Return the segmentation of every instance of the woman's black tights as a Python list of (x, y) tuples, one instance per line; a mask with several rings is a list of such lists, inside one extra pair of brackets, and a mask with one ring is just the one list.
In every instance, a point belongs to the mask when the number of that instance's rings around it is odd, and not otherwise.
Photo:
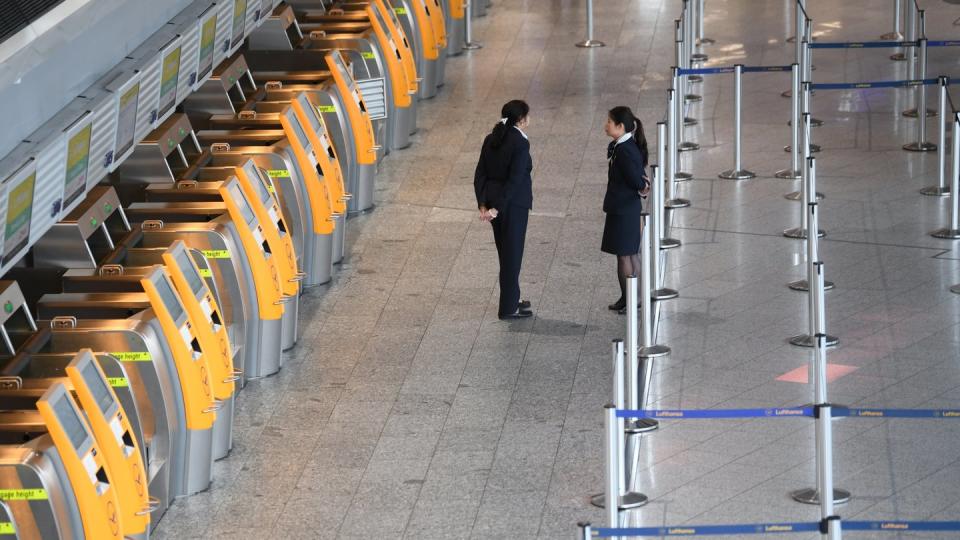
[(617, 272), (619, 284), (621, 292), (621, 302), (625, 304), (626, 300), (626, 278), (630, 276), (635, 276), (639, 277), (642, 270), (639, 254), (632, 254), (634, 255), (620, 256), (617, 257)]

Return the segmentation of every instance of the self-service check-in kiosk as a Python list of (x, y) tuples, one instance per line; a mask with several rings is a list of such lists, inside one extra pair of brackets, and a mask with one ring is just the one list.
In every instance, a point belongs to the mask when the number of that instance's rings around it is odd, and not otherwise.
[(0, 411), (0, 483), (4, 492), (0, 495), (8, 509), (19, 538), (123, 539), (118, 488), (114, 486), (105, 455), (71, 394), (63, 383), (55, 383), (35, 402), (36, 410)]
[(83, 415), (103, 455), (106, 476), (117, 493), (117, 512), (122, 538), (148, 538), (151, 512), (156, 508), (156, 501), (150, 499), (146, 471), (136, 432), (131, 421), (137, 415), (125, 409), (113, 387), (118, 384), (116, 379), (108, 379), (91, 350), (85, 350), (65, 358), (61, 355), (39, 355), (35, 358), (28, 353), (19, 354), (9, 360), (17, 367), (6, 366), (4, 372), (16, 369), (20, 375), (6, 378), (7, 386), (0, 389), (0, 410), (36, 410), (39, 401), (48, 389), (62, 383), (72, 393), (83, 410)]
[[(383, 72), (388, 95), (386, 147), (390, 150), (405, 148), (410, 144), (410, 134), (416, 131), (416, 103), (417, 83), (413, 56), (403, 41), (394, 36), (402, 36), (402, 31), (395, 29), (392, 11), (380, 11), (381, 5), (358, 6), (363, 10), (332, 15), (325, 11), (315, 9), (315, 3), (294, 4), (296, 19), (291, 14), (288, 6), (282, 7), (274, 13), (273, 19), (286, 26), (287, 32), (265, 24), (258, 32), (272, 31), (279, 39), (291, 40), (307, 31), (307, 35), (299, 42), (290, 42), (290, 47), (311, 50), (357, 49), (362, 57), (370, 55), (381, 60), (385, 68)], [(253, 65), (254, 61), (251, 52), (268, 46), (259, 47), (254, 40), (255, 34), (251, 38), (251, 49), (248, 53), (248, 60)], [(366, 43), (374, 44), (376, 51), (365, 52)], [(270, 67), (255, 65), (255, 72)], [(269, 45), (276, 49), (283, 49), (277, 45)], [(315, 64), (304, 68), (315, 69)], [(267, 75), (261, 80), (272, 80)], [(290, 29), (295, 29), (292, 39)]]
[[(155, 524), (174, 497), (170, 480), (174, 447), (183, 436), (180, 432), (184, 428), (183, 411), (175, 367), (163, 344), (159, 329), (148, 319), (138, 316), (116, 320), (79, 320), (68, 318), (40, 322), (35, 324), (20, 288), (16, 282), (4, 281), (0, 283), (0, 303), (3, 307), (0, 317), (0, 331), (4, 337), (4, 347), (7, 355), (30, 353), (28, 364), (6, 363), (0, 377), (23, 377), (25, 373), (49, 377), (54, 369), (60, 374), (78, 349), (90, 347), (107, 352), (99, 356), (101, 369), (115, 382), (125, 410), (138, 412), (130, 420), (138, 439), (147, 471), (150, 495), (156, 498), (157, 507), (152, 516)], [(48, 358), (49, 365), (40, 363), (38, 359), (58, 356), (62, 358)]]
[[(224, 203), (204, 202), (183, 203), (151, 202), (133, 203), (125, 210), (131, 221), (140, 223), (144, 231), (143, 247), (166, 247), (176, 240), (182, 240), (193, 249), (201, 249), (210, 262), (215, 262), (214, 275), (228, 271), (242, 277), (241, 301), (246, 314), (243, 370), (245, 379), (264, 377), (277, 372), (282, 364), (281, 348), (284, 305), (293, 299), (282, 293), (279, 273), (262, 229), (236, 180), (221, 188)], [(225, 294), (220, 299), (226, 303)]]
[(172, 360), (175, 379), (171, 382), (178, 385), (177, 404), (183, 415), (183, 429), (178, 430), (174, 448), (172, 475), (175, 496), (188, 495), (207, 489), (212, 479), (212, 454), (213, 426), (220, 403), (214, 397), (211, 382), (211, 373), (206, 356), (181, 300), (164, 268), (157, 265), (152, 272), (140, 280), (145, 293), (64, 293), (43, 295), (37, 302), (37, 310), (41, 319), (63, 318), (104, 320), (139, 317), (157, 329), (158, 341), (165, 355)]
[(448, 31), (446, 52), (448, 56), (456, 56), (462, 54), (463, 49), (466, 19), (466, 0), (443, 0), (444, 14)]
[(438, 0), (390, 0), (394, 12), (411, 46), (416, 60), (417, 72), (422, 77), (418, 97), (424, 99), (434, 98), (442, 80), (446, 56), (446, 36), (442, 8)]

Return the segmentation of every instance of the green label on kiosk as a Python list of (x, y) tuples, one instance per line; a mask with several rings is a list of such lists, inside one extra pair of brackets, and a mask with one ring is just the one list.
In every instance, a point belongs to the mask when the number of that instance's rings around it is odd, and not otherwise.
[(228, 250), (202, 250), (202, 254), (209, 259), (230, 259), (230, 254)]
[(129, 387), (129, 380), (125, 377), (107, 377), (107, 380), (110, 385), (115, 388), (125, 387)]
[(199, 269), (199, 275), (204, 278), (211, 278), (213, 275), (212, 270), (207, 268), (203, 268), (205, 269)]
[(32, 489), (0, 489), (0, 500), (5, 501), (20, 501), (43, 500), (47, 500), (48, 498), (47, 491), (42, 488), (36, 488)]
[(272, 178), (287, 178), (291, 177), (289, 169), (268, 169), (267, 172), (268, 176)]
[(374, 53), (363, 51), (365, 52), (361, 52), (361, 57), (365, 59), (374, 59), (375, 57)]
[(0, 522), (0, 534), (5, 535), (12, 535), (16, 533), (15, 528), (13, 522)]
[(321, 106), (317, 106), (317, 110), (321, 113), (334, 113), (337, 111), (336, 110), (335, 106), (331, 105), (319, 105)]
[(397, 7), (393, 9), (397, 15), (406, 15), (407, 11), (405, 7)]
[(125, 351), (121, 352), (112, 352), (108, 353), (122, 362), (148, 362), (152, 361), (152, 357), (151, 353), (146, 351), (140, 352)]

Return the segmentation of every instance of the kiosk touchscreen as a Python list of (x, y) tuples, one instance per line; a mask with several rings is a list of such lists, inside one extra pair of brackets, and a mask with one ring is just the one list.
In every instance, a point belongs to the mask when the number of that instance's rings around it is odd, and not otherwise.
[(144, 535), (148, 532), (151, 506), (148, 493), (148, 479), (139, 446), (127, 415), (90, 349), (82, 349), (66, 367), (66, 371), (92, 431), (104, 455), (120, 505), (119, 514), (121, 530), (125, 537)]
[(3, 188), (6, 192), (6, 210), (4, 226), (2, 264), (6, 265), (16, 259), (27, 246), (29, 241), (36, 173), (35, 165), (31, 160), (4, 182)]
[(123, 539), (120, 522), (118, 494), (111, 482), (105, 464), (105, 458), (73, 399), (63, 383), (56, 383), (48, 389), (37, 403), (37, 408), (47, 427), (61, 458), (77, 502), (86, 539)]
[(62, 207), (66, 209), (72, 208), (74, 202), (79, 200), (86, 190), (92, 130), (92, 123), (85, 123), (75, 128), (67, 131), (67, 142), (66, 171), (64, 181), (64, 191)]

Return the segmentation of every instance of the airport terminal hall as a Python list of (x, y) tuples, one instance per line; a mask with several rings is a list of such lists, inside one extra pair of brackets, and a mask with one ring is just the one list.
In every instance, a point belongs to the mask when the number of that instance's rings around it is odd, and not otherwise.
[(0, 5), (0, 530), (0, 540), (553, 540), (713, 538), (725, 540), (960, 540), (960, 0), (1, 0)]

